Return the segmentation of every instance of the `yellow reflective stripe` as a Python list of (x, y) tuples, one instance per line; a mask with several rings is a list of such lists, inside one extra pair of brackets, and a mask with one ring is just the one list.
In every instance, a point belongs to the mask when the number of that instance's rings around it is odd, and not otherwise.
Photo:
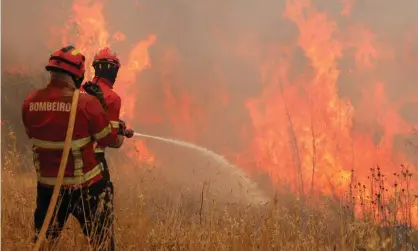
[(110, 121), (111, 124), (113, 128), (119, 128), (119, 121)]
[(105, 127), (102, 131), (96, 134), (94, 134), (94, 138), (97, 140), (99, 140), (107, 136), (111, 131), (111, 124), (109, 124), (109, 125)]
[[(32, 141), (33, 145), (41, 148), (52, 149), (63, 149), (64, 147), (64, 142), (62, 141), (46, 141), (33, 138), (32, 137)], [(71, 144), (71, 148), (73, 149), (77, 149), (82, 147), (89, 143), (91, 140), (90, 136), (85, 138), (80, 139), (76, 140), (72, 140)]]
[(103, 153), (104, 151), (104, 150), (100, 148), (96, 148), (95, 151), (95, 153)]
[(81, 151), (78, 149), (72, 149), (72, 153), (74, 160), (74, 176), (78, 177), (79, 176), (83, 176), (83, 161)]
[(95, 153), (103, 153), (104, 152), (104, 148), (103, 150), (100, 146), (99, 147), (97, 142), (96, 142), (94, 142), (93, 146)]
[[(80, 185), (85, 183), (92, 179), (98, 175), (102, 172), (103, 168), (101, 164), (96, 165), (93, 169), (81, 176), (75, 177), (64, 177), (63, 181), (63, 185)], [(42, 177), (38, 177), (38, 181), (41, 183), (48, 185), (55, 185), (56, 181), (56, 177), (44, 177), (40, 176)]]

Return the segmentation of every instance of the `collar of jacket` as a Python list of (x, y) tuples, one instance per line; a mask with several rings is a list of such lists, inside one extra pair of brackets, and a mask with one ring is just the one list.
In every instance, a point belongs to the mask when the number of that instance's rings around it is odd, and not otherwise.
[(95, 76), (92, 81), (92, 82), (97, 83), (102, 83), (106, 84), (109, 88), (113, 89), (113, 86), (110, 81), (105, 78), (101, 77), (99, 77)]
[(49, 84), (51, 86), (57, 87), (66, 88), (74, 90), (75, 89), (75, 85), (73, 79), (69, 75), (57, 73), (53, 72), (52, 74), (51, 72), (51, 78)]

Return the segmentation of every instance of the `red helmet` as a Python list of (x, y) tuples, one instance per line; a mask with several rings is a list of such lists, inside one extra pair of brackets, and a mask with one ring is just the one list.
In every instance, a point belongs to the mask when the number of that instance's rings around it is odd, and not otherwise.
[(84, 77), (85, 69), (85, 56), (78, 51), (75, 47), (70, 45), (71, 46), (64, 47), (54, 52), (50, 57), (48, 65), (45, 67), (47, 71), (60, 70), (64, 71), (76, 77), (76, 78), (80, 78)]
[(112, 53), (110, 49), (111, 48), (106, 47), (102, 49), (94, 56), (94, 57), (92, 65), (94, 66), (99, 63), (107, 63), (113, 65), (118, 68), (121, 66), (119, 58), (118, 58), (116, 53)]

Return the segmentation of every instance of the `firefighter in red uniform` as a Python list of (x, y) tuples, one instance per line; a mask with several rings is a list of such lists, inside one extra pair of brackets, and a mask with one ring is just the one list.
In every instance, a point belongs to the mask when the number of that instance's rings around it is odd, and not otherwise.
[[(95, 71), (95, 77), (90, 81), (83, 85), (83, 91), (95, 96), (99, 99), (109, 115), (113, 131), (123, 135), (129, 138), (133, 136), (133, 129), (126, 129), (126, 125), (124, 121), (120, 119), (121, 99), (119, 95), (113, 90), (113, 86), (117, 77), (118, 72), (121, 65), (116, 53), (112, 53), (108, 47), (105, 47), (98, 52), (94, 57), (92, 65)], [(111, 183), (109, 170), (105, 156), (105, 150), (106, 146), (98, 143), (95, 150), (97, 160), (104, 164), (105, 172), (105, 178)], [(116, 146), (117, 149), (120, 146)], [(109, 147), (116, 148), (111, 146)]]
[[(55, 214), (47, 232), (47, 238), (55, 241), (64, 226), (69, 215), (72, 214), (79, 222), (95, 251), (108, 249), (99, 249), (108, 243), (111, 236), (110, 229), (113, 222), (112, 206), (113, 187), (109, 186), (104, 177), (104, 169), (102, 164), (96, 160), (94, 150), (94, 141), (104, 146), (120, 146), (123, 139), (112, 130), (109, 118), (99, 101), (91, 95), (80, 93), (75, 122), (72, 143), (59, 200)], [(34, 165), (37, 172), (37, 201), (34, 215), (35, 235), (35, 241), (42, 226), (49, 205), (58, 171), (64, 145), (71, 107), (72, 98), (75, 88), (80, 88), (85, 72), (85, 58), (74, 46), (67, 46), (53, 53), (50, 58), (46, 69), (51, 75), (50, 83), (44, 88), (29, 94), (25, 100), (22, 109), (22, 118), (28, 137), (32, 140)]]
[[(86, 83), (82, 86), (82, 90), (98, 98), (103, 107), (108, 113), (112, 128), (112, 132), (130, 138), (132, 137), (134, 133), (132, 129), (126, 129), (126, 125), (124, 121), (120, 119), (121, 102), (121, 98), (113, 89), (114, 84), (121, 64), (119, 59), (115, 53), (113, 54), (110, 49), (107, 47), (100, 50), (98, 54), (95, 55), (92, 65), (95, 71), (95, 77), (90, 81)], [(110, 177), (110, 173), (105, 154), (105, 147), (118, 148), (121, 146), (122, 142), (117, 145), (104, 145), (100, 142), (96, 142), (95, 147), (96, 160), (102, 163), (104, 170), (104, 180), (108, 183), (110, 187), (113, 187)], [(111, 242), (111, 246), (115, 247), (113, 229), (112, 227)]]

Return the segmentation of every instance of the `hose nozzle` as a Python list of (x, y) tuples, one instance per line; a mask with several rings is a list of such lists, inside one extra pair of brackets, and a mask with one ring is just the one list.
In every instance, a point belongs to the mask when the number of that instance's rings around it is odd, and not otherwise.
[(133, 129), (126, 129), (124, 132), (124, 136), (127, 138), (132, 138), (134, 136), (134, 132)]

